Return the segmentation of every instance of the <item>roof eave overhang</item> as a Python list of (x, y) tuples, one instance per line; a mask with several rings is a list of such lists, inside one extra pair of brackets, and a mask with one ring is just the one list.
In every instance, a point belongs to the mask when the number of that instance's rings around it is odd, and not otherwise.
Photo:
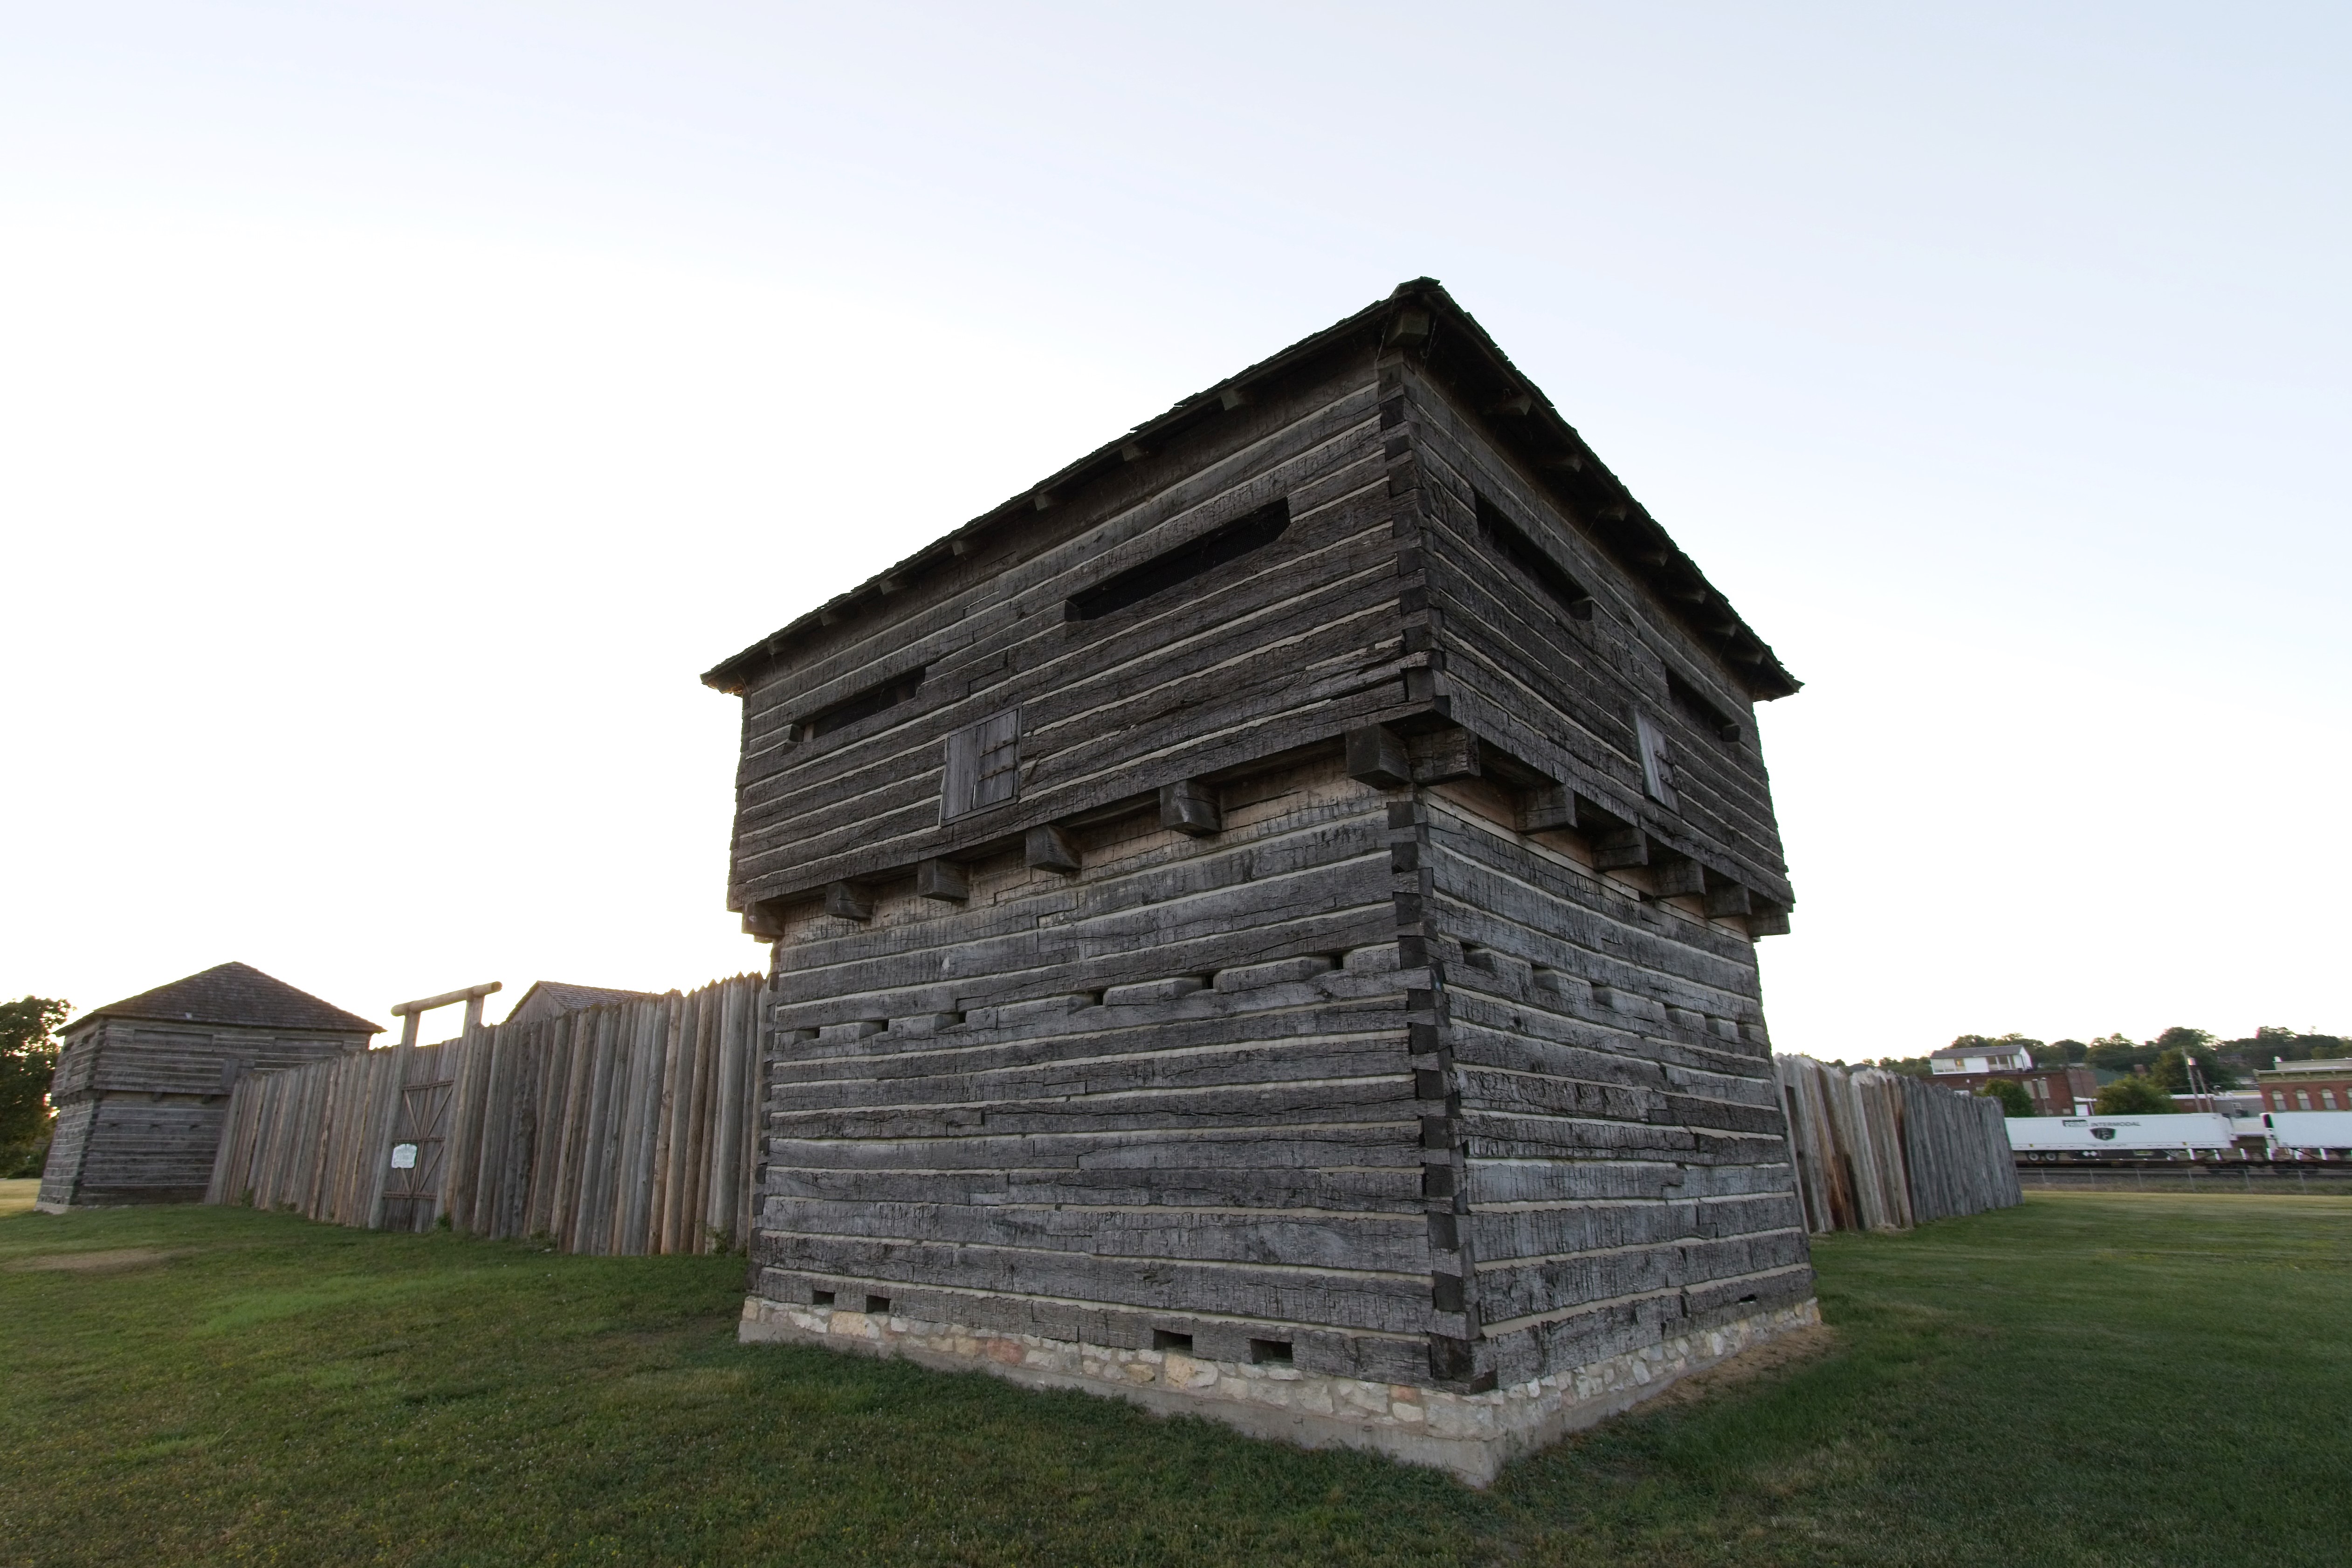
[(197, 1023), (221, 1027), (296, 1031), (330, 1034), (360, 1033), (373, 1034), (386, 1032), (385, 1027), (351, 1016), (343, 1025), (302, 1025), (256, 1023), (248, 1020), (195, 1017), (172, 1013), (101, 1008), (86, 1014), (64, 1026), (60, 1033), (68, 1033), (105, 1018), (173, 1024)]

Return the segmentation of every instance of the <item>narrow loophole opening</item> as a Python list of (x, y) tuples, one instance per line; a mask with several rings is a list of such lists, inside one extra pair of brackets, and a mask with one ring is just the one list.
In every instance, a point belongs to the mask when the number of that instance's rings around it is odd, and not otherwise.
[(887, 1315), (891, 1310), (891, 1300), (888, 1296), (868, 1294), (865, 1300), (865, 1310), (867, 1314), (877, 1315)]
[(1155, 1329), (1153, 1332), (1153, 1348), (1157, 1351), (1189, 1354), (1192, 1352), (1193, 1338), (1191, 1334)]
[(1248, 1342), (1250, 1360), (1255, 1363), (1271, 1363), (1288, 1364), (1293, 1362), (1293, 1347), (1290, 1342), (1258, 1339), (1251, 1339)]
[(830, 1308), (835, 1304), (835, 1292), (829, 1289), (819, 1289), (813, 1292), (813, 1305), (819, 1307)]

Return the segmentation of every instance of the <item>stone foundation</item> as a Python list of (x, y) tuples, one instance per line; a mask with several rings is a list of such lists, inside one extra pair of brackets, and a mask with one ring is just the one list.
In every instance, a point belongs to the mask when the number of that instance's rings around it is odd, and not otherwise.
[(1820, 1322), (1818, 1305), (1811, 1299), (1489, 1393), (1468, 1394), (1300, 1371), (1292, 1365), (1208, 1360), (1170, 1351), (1113, 1348), (888, 1315), (790, 1304), (751, 1297), (745, 1305), (739, 1336), (744, 1342), (798, 1342), (906, 1358), (937, 1369), (983, 1371), (1031, 1387), (1072, 1389), (1122, 1397), (1162, 1414), (1186, 1414), (1219, 1420), (1255, 1436), (1286, 1440), (1306, 1447), (1352, 1447), (1450, 1471), (1473, 1486), (1485, 1486), (1507, 1462), (1654, 1395), (1678, 1380), (1788, 1331)]

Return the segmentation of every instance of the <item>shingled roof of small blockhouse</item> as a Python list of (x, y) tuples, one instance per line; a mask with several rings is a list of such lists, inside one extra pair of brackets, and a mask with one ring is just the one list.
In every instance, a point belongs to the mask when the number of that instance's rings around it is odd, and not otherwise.
[(849, 591), (828, 601), (704, 673), (702, 682), (722, 691), (740, 694), (799, 644), (856, 612), (860, 604), (898, 590), (920, 573), (961, 554), (983, 531), (1044, 510), (1095, 476), (1122, 465), (1124, 449), (1169, 434), (1239, 397), (1248, 385), (1377, 327), (1380, 344), (1394, 341), (1411, 311), (1427, 312), (1423, 366), (1486, 412), (1492, 435), (1535, 468), (1636, 579), (1644, 582), (1683, 622), (1742, 675), (1751, 697), (1766, 700), (1795, 693), (1801, 684), (1568, 424), (1539, 388), (1519, 373), (1483, 328), (1433, 279), (1403, 282), (1387, 298), (1171, 407)]
[(75, 1021), (75, 1027), (103, 1016), (173, 1022), (187, 1021), (264, 1028), (372, 1034), (383, 1032), (383, 1026), (349, 1013), (245, 963), (231, 962), (94, 1010)]
[(556, 1013), (569, 1013), (601, 1005), (654, 997), (659, 994), (631, 990), (541, 981), (533, 984), (516, 1003), (508, 1015), (509, 1018), (520, 1016), (537, 999), (543, 996)]

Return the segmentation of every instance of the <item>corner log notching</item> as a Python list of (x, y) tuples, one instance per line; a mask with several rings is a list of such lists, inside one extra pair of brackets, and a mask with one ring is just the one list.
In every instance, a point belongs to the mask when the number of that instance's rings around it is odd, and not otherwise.
[(1767, 647), (1442, 289), (1421, 281), (1192, 399), (719, 666), (705, 679), (745, 703), (730, 904), (772, 950), (748, 1340), (803, 1340), (1113, 1394), (1304, 1443), (1365, 1445), (1483, 1481), (1506, 1458), (1814, 1315), (1811, 1275), (1759, 1005), (1754, 938), (1784, 929), (1791, 902), (1752, 709), (1797, 687)]

